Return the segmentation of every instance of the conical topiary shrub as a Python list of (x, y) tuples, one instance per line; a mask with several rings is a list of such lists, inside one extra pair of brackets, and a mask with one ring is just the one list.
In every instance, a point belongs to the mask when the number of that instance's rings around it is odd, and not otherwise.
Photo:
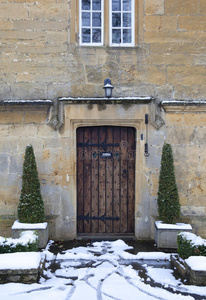
[(38, 173), (33, 148), (30, 144), (26, 149), (23, 167), (22, 184), (22, 188), (18, 208), (18, 219), (20, 223), (40, 223), (44, 221), (44, 205), (40, 189), (40, 183), (38, 177)]
[(162, 150), (161, 166), (160, 170), (159, 183), (158, 200), (157, 198), (159, 216), (160, 220), (166, 223), (174, 224), (179, 220), (180, 216), (180, 207), (178, 191), (175, 177), (173, 157), (171, 145), (167, 143), (165, 143)]

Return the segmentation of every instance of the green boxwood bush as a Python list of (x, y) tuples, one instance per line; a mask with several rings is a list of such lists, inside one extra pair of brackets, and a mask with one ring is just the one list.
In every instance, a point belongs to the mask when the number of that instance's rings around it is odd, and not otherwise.
[(5, 253), (24, 252), (33, 252), (33, 251), (37, 252), (38, 250), (38, 235), (36, 231), (31, 231), (27, 230), (29, 231), (23, 231), (18, 239), (0, 237), (0, 254)]
[(191, 256), (206, 256), (206, 240), (205, 240), (200, 237), (195, 235), (196, 234), (186, 232), (182, 232), (178, 234), (177, 239), (177, 244), (178, 246), (177, 251), (181, 258), (186, 259)]
[(173, 157), (171, 144), (165, 143), (163, 146), (162, 153), (160, 173), (159, 179), (158, 200), (157, 198), (159, 216), (160, 220), (166, 223), (171, 224), (175, 224), (179, 220), (180, 216), (180, 207), (178, 191), (176, 183), (175, 175)]
[(33, 147), (30, 145), (26, 147), (24, 162), (23, 166), (22, 185), (21, 193), (19, 201), (18, 210), (18, 219), (20, 223), (40, 223), (44, 222), (45, 218), (44, 213), (44, 203), (41, 195), (39, 177), (38, 179), (38, 174)]

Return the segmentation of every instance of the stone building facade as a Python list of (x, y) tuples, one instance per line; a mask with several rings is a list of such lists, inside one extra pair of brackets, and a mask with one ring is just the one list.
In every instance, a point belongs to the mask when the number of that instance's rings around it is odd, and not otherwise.
[[(116, 212), (114, 190), (111, 195), (104, 194), (105, 199), (112, 198), (112, 205), (109, 201), (103, 213), (92, 216), (93, 207), (90, 202), (91, 213), (83, 212), (92, 219), (84, 219), (85, 224), (91, 224), (88, 234), (95, 235), (92, 223), (98, 218), (99, 223), (103, 222), (106, 228), (97, 230), (100, 235), (133, 233), (138, 239), (149, 239), (154, 237), (154, 220), (158, 219), (157, 200), (158, 181), (162, 146), (165, 141), (172, 144), (177, 182), (180, 196), (182, 221), (191, 223), (195, 232), (206, 238), (205, 220), (206, 206), (205, 202), (206, 190), (205, 168), (206, 156), (206, 23), (206, 0), (138, 0), (118, 1), (102, 0), (42, 0), (38, 1), (32, 0), (2, 0), (0, 4), (0, 55), (1, 59), (0, 78), (0, 235), (10, 235), (12, 222), (17, 219), (17, 207), (20, 193), (23, 158), (26, 146), (32, 144), (35, 152), (43, 196), (45, 200), (45, 211), (52, 239), (72, 239), (83, 231), (77, 228), (78, 210), (78, 199), (81, 188), (77, 181), (81, 168), (78, 164), (78, 128), (98, 128), (99, 135), (98, 142), (90, 141), (85, 130), (85, 140), (79, 143), (86, 150), (100, 143), (102, 128), (115, 132), (117, 127), (121, 132), (120, 142), (106, 142), (108, 147), (115, 147), (125, 141), (123, 130), (129, 132), (129, 128), (134, 128), (134, 176), (128, 190), (134, 185), (134, 195), (127, 193), (127, 197), (132, 199), (132, 208), (126, 207), (127, 213), (132, 210), (134, 224), (132, 230), (120, 230), (110, 232), (107, 223), (116, 221), (114, 214), (102, 222), (101, 217), (108, 217), (109, 207)], [(105, 78), (110, 78), (114, 87), (112, 99), (105, 99), (103, 87)], [(119, 196), (125, 192), (123, 180), (129, 173), (121, 162), (119, 180), (121, 187)], [(89, 167), (85, 164), (85, 169), (91, 168), (89, 175), (84, 171), (82, 176), (91, 176), (93, 165)], [(95, 16), (95, 26), (88, 23)], [(92, 185), (89, 190), (84, 190), (85, 194), (92, 193)], [(112, 183), (116, 182), (114, 166)], [(109, 152), (105, 147), (100, 154)], [(109, 139), (109, 132), (102, 143)], [(115, 8), (116, 4), (126, 8)], [(83, 186), (87, 186), (84, 177), (83, 182)], [(117, 152), (124, 152), (121, 147)], [(119, 32), (123, 35), (118, 39)]]

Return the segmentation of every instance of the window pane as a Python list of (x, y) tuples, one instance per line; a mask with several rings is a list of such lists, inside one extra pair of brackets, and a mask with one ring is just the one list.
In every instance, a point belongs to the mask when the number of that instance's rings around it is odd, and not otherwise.
[(132, 41), (131, 36), (131, 29), (123, 29), (123, 43), (131, 43), (131, 39)]
[(115, 43), (120, 44), (121, 42), (121, 30), (119, 29), (113, 29), (112, 32), (112, 43)]
[(95, 27), (101, 27), (101, 13), (92, 13), (92, 26)]
[(123, 27), (131, 27), (131, 14), (129, 13), (123, 13)]
[(112, 0), (112, 11), (121, 11), (121, 0)]
[(100, 43), (101, 41), (101, 29), (99, 28), (95, 29), (97, 28), (93, 29), (92, 36), (92, 42), (95, 43)]
[(131, 0), (123, 0), (123, 11), (131, 11)]
[(82, 0), (82, 10), (90, 10), (91, 0)]
[(101, 10), (101, 0), (93, 0), (92, 7), (93, 10)]
[(90, 43), (90, 36), (91, 32), (90, 34), (90, 29), (83, 28), (82, 31), (82, 42), (85, 43)]
[(82, 15), (82, 26), (90, 26), (90, 13), (88, 12), (83, 12)]
[(121, 25), (121, 13), (112, 13), (112, 27), (120, 27)]

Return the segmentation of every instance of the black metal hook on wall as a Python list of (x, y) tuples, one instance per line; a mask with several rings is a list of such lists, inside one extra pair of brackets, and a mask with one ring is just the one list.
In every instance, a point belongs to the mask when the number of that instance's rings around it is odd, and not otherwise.
[(144, 155), (147, 157), (150, 155), (148, 149), (148, 125), (149, 121), (148, 114), (145, 114), (145, 118), (146, 130), (146, 139), (145, 148)]

